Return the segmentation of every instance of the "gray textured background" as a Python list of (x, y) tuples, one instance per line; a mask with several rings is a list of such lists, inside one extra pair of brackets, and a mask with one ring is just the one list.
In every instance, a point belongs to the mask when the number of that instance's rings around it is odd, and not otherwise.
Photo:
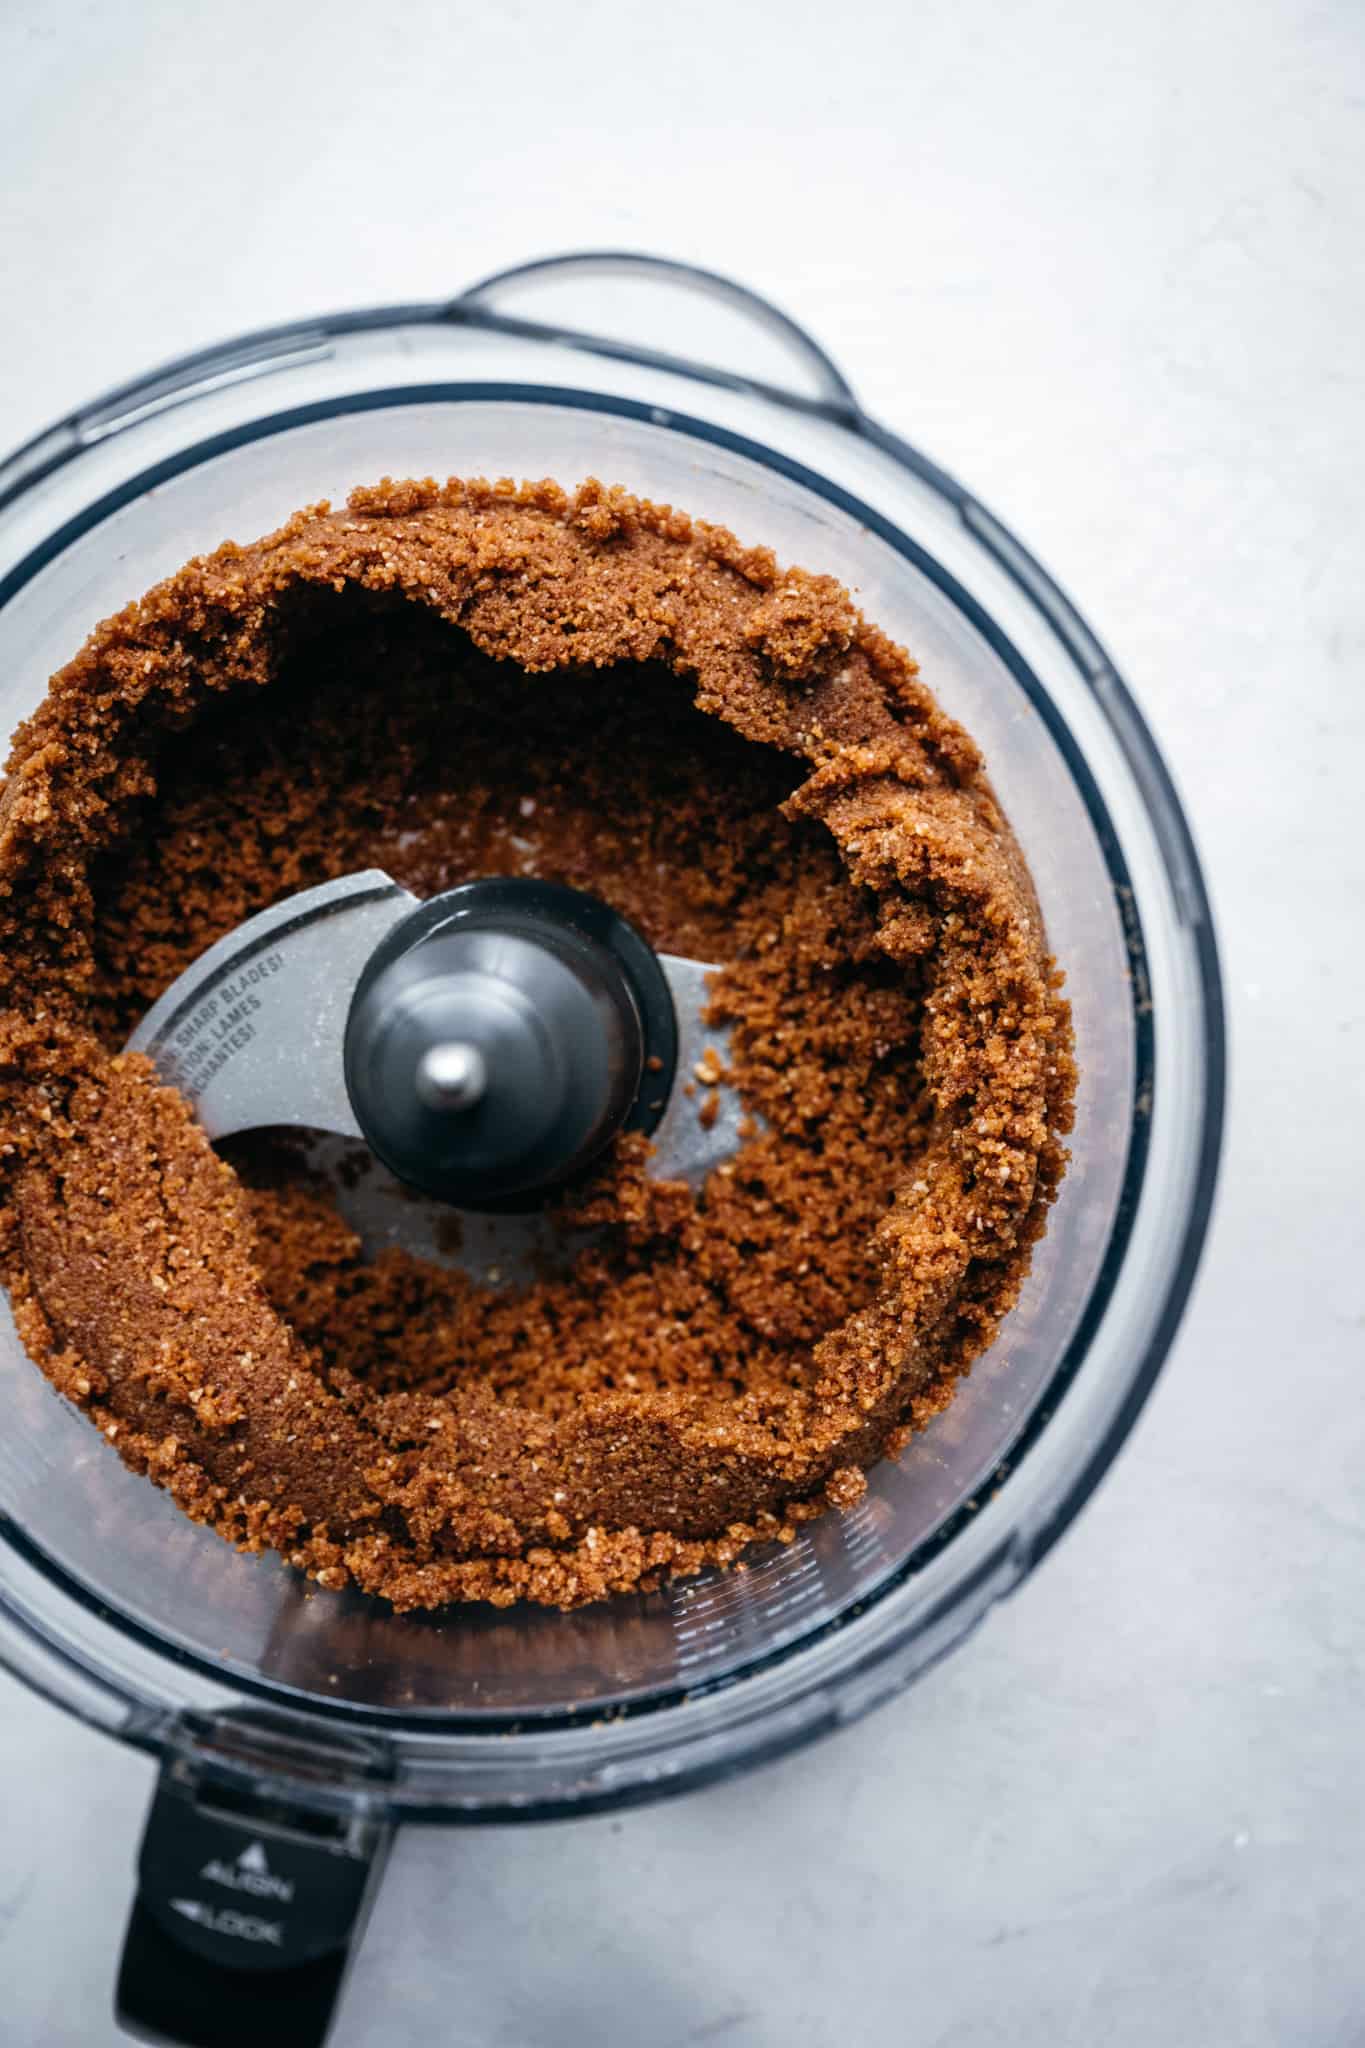
[[(337, 2034), (338, 2048), (448, 2043), (478, 2048), (834, 2048), (888, 2040), (928, 2048), (1143, 2048), (1157, 2042), (1334, 2048), (1365, 2041), (1361, 1887), (1365, 1681), (1362, 1188), (1362, 662), (1365, 13), (1357, 0), (875, 4), (373, 6), (293, 0), (165, 7), (12, 0), (0, 10), (0, 446), (157, 359), (253, 325), (332, 305), (427, 296), (524, 255), (604, 241), (652, 247), (736, 271), (785, 302), (827, 340), (869, 403), (970, 482), (1061, 576), (1135, 683), (1189, 801), (1220, 909), (1234, 1030), (1234, 1107), (1220, 1209), (1200, 1288), (1163, 1382), (1114, 1475), (1058, 1553), (962, 1654), (862, 1728), (743, 1782), (619, 1820), (401, 1840)], [(9, 2048), (100, 2048), (149, 1769), (0, 1681), (0, 2036)]]

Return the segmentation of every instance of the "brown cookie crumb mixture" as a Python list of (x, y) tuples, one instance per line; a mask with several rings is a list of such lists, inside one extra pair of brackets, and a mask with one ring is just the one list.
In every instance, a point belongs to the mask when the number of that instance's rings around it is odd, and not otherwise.
[[(1028, 877), (969, 737), (940, 710), (906, 655), (862, 619), (843, 590), (673, 512), (588, 483), (579, 490), (456, 482), (385, 485), (301, 513), (267, 539), (200, 558), (98, 629), (15, 739), (0, 803), (0, 1263), (26, 1346), (53, 1383), (190, 1514), (246, 1548), (272, 1547), (332, 1588), (351, 1582), (405, 1609), (467, 1599), (571, 1605), (721, 1561), (863, 1491), (862, 1469), (941, 1408), (1014, 1300), (1061, 1173), (1074, 1077), (1069, 1024)], [(714, 994), (754, 1133), (698, 1194), (648, 1176), (641, 1139), (623, 1140), (564, 1206), (596, 1231), (573, 1267), (514, 1295), (394, 1249), (368, 1263), (328, 1192), (283, 1144), (257, 1135), (216, 1156), (179, 1097), (119, 1046), (150, 1000), (214, 938), (283, 894), (373, 864), (424, 896), (486, 873), (536, 873), (595, 891), (636, 921), (656, 947), (727, 962)]]

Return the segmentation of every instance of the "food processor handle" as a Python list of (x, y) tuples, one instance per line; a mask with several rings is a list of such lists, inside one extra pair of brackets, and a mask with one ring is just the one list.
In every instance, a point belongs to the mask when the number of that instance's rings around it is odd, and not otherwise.
[[(509, 267), (482, 278), (451, 303), (451, 313), (475, 307), (493, 314), (506, 327), (555, 332), (579, 345), (686, 372), (710, 382), (741, 383), (787, 403), (809, 407), (847, 422), (863, 419), (862, 409), (846, 377), (826, 350), (805, 328), (769, 299), (732, 278), (693, 264), (635, 251), (605, 249), (565, 253)], [(804, 388), (793, 391), (762, 376), (680, 357), (675, 348), (677, 304), (674, 293), (679, 290), (726, 306), (776, 344), (785, 367), (794, 368)], [(635, 294), (627, 317), (630, 333), (615, 333), (615, 322), (603, 322), (602, 282), (615, 278), (659, 287), (654, 304), (642, 313), (643, 300)], [(574, 306), (573, 286), (580, 282), (592, 288), (583, 301), (592, 323), (592, 332), (545, 315), (553, 301), (563, 310)], [(740, 349), (751, 350), (752, 336), (739, 330)], [(642, 317), (650, 334), (637, 332)], [(660, 343), (651, 341), (657, 324)]]

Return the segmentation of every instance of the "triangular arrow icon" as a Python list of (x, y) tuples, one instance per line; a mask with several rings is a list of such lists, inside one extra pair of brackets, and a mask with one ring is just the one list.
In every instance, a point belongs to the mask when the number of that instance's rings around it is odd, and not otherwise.
[(186, 1899), (174, 1899), (170, 1901), (174, 1910), (194, 1921), (208, 1921), (212, 1919), (212, 1909), (202, 1902)]
[(261, 1874), (269, 1874), (269, 1868), (263, 1844), (258, 1841), (248, 1846), (237, 1858), (238, 1867)]

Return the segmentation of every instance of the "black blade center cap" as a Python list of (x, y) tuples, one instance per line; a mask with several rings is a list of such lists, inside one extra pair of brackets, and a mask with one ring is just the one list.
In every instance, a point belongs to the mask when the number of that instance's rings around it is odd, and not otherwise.
[(345, 1039), (345, 1080), (357, 1119), (373, 1151), (401, 1180), (466, 1209), (526, 1206), (559, 1188), (626, 1127), (649, 1129), (660, 1115), (676, 1062), (676, 1022), (666, 980), (651, 947), (625, 919), (586, 893), (525, 878), (473, 882), (424, 904), (390, 933), (363, 972), (351, 1004)]

